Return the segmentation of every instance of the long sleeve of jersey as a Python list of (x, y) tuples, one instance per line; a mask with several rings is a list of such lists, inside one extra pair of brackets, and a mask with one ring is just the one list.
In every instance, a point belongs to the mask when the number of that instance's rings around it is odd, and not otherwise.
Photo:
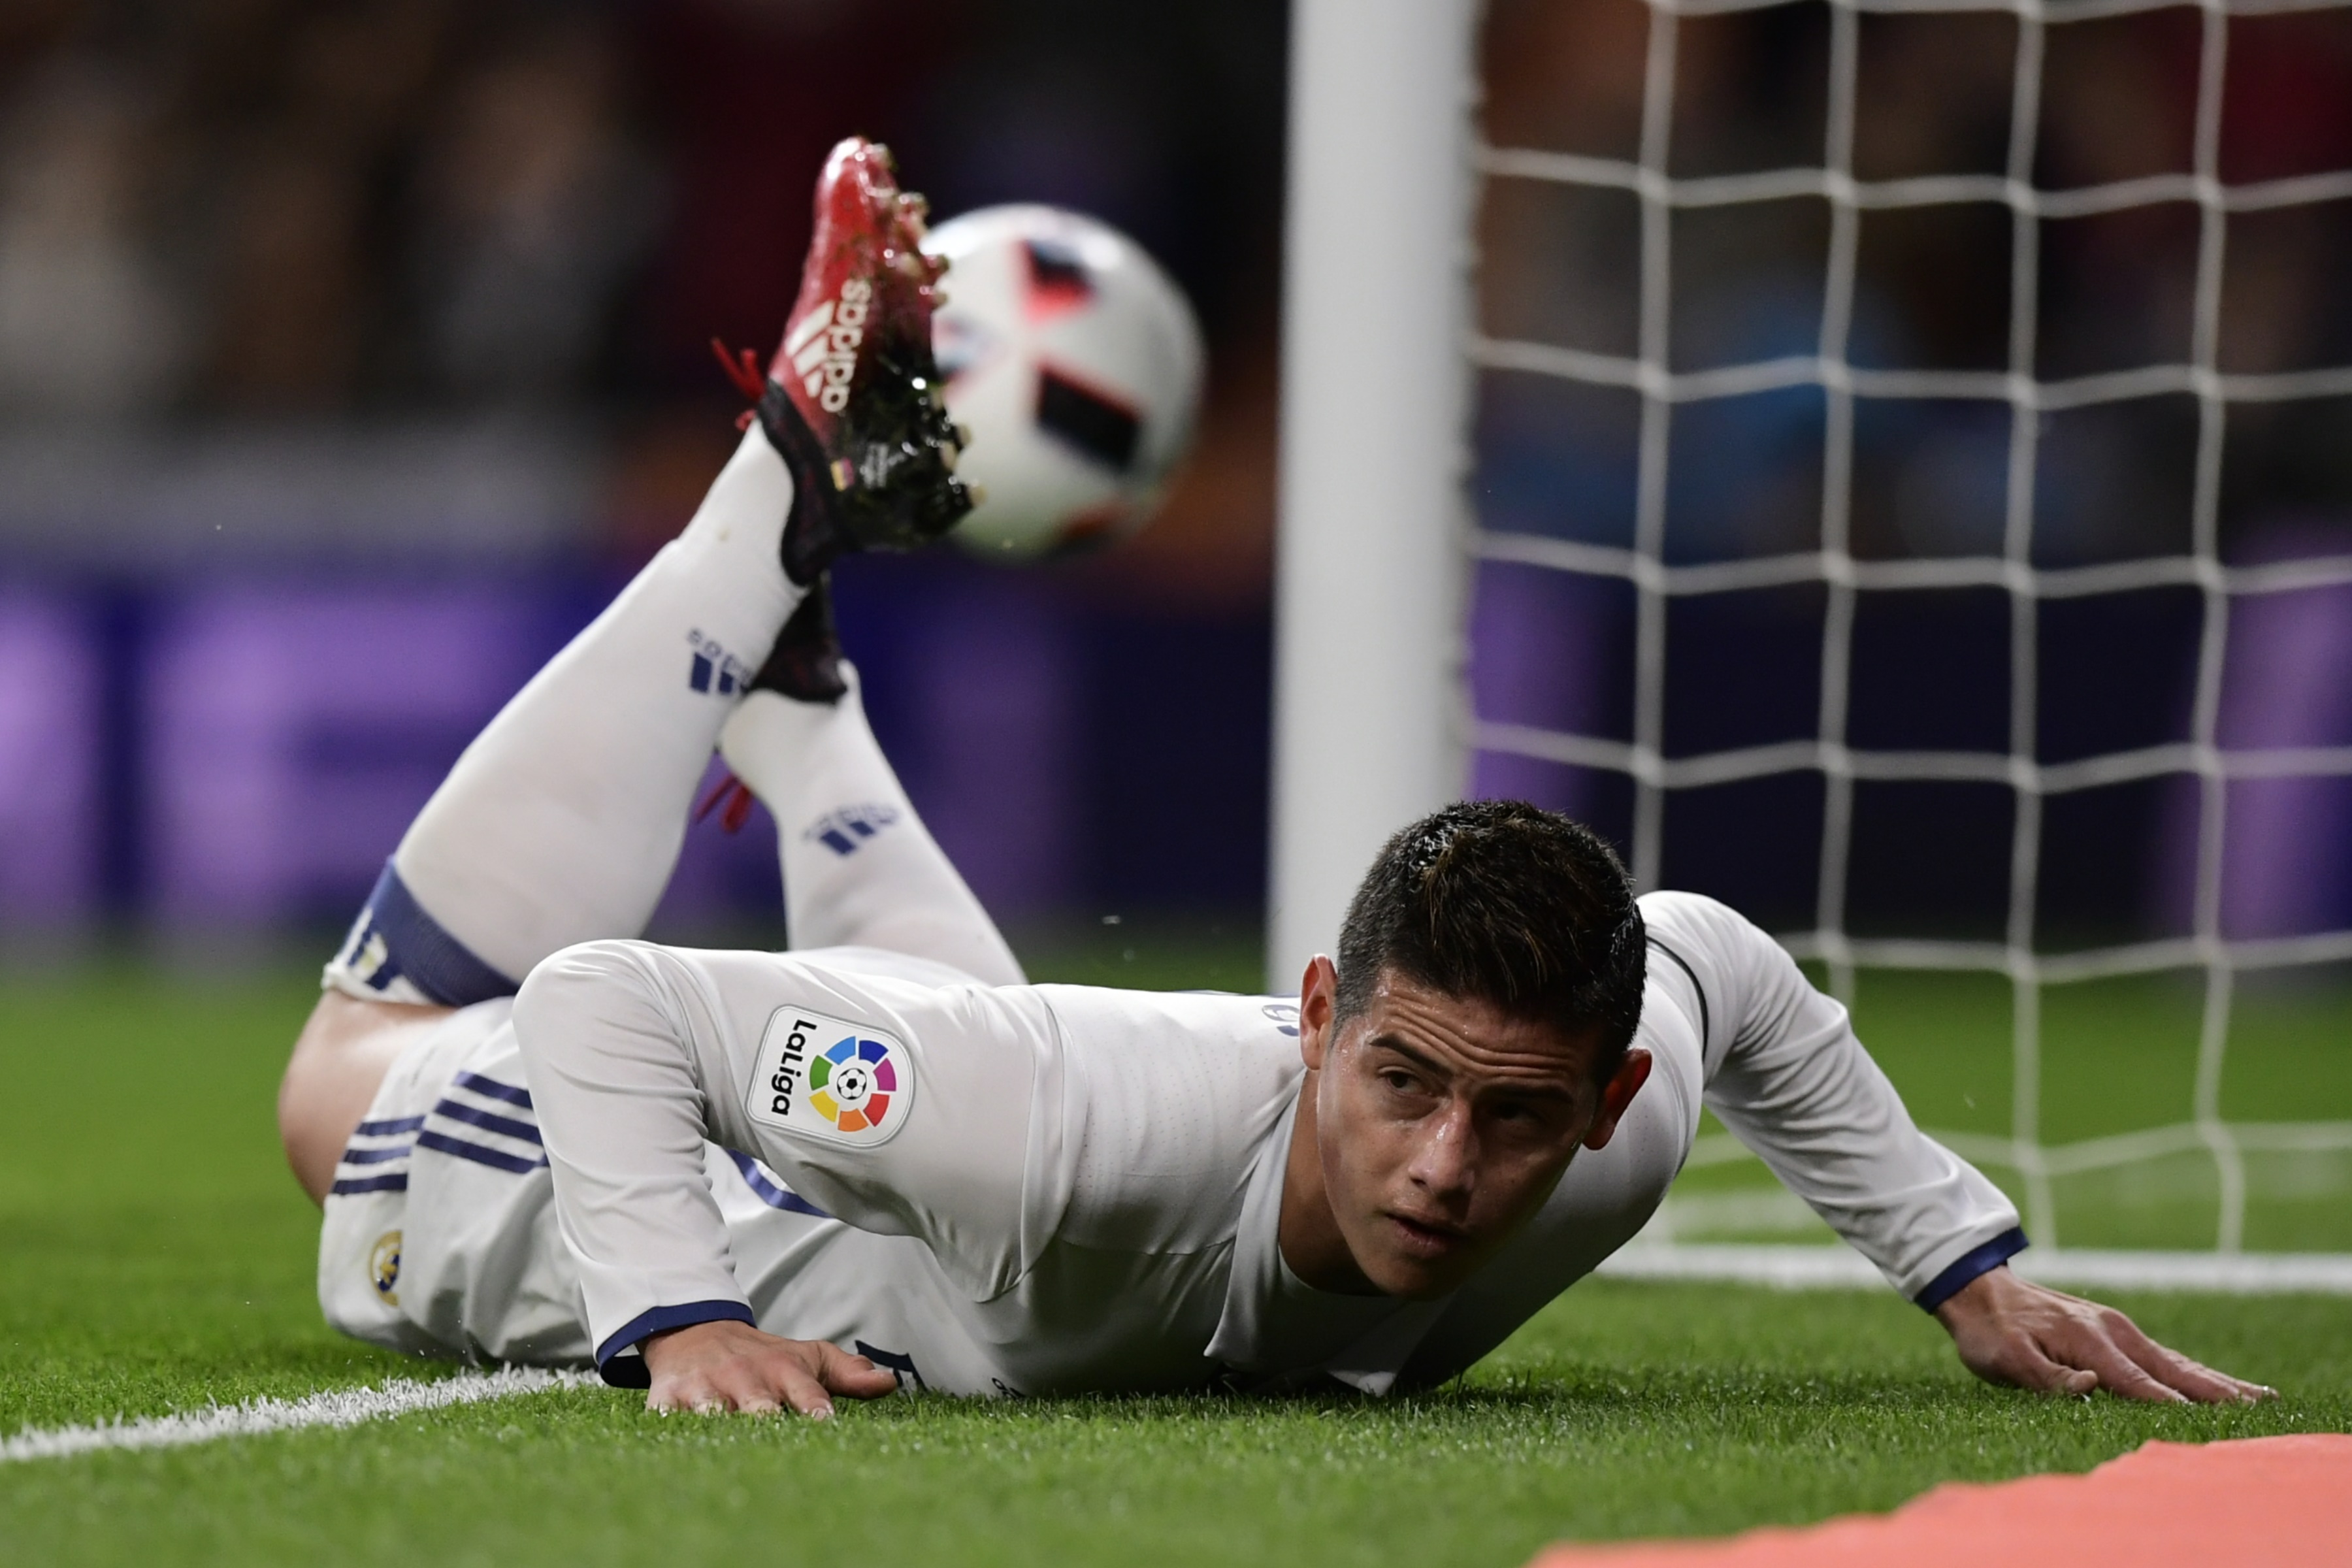
[(549, 1161), (561, 1236), (575, 1265), (596, 1359), (609, 1380), (634, 1373), (614, 1364), (649, 1335), (713, 1320), (757, 1321), (732, 1258), (730, 1232), (710, 1184), (705, 1142), (765, 1163), (791, 1201), (869, 1234), (919, 1239), (953, 1288), (975, 1302), (1002, 1295), (1033, 1266), (1067, 1205), (1057, 1026), (1033, 989), (950, 983), (955, 972), (907, 956), (845, 948), (795, 954), (694, 951), (614, 940), (569, 947), (533, 968), (514, 1005), (515, 1028)]
[(703, 1169), (706, 1136), (731, 1146), (721, 1033), (692, 975), (642, 943), (604, 942), (567, 949), (539, 964), (525, 982), (516, 1005), (516, 1032), (553, 1177), (559, 1226), (577, 1272), (597, 1363), (609, 1381), (643, 1387), (643, 1363), (621, 1356), (654, 1333), (711, 1321), (756, 1321), (734, 1271), (728, 1233)]
[(1928, 1309), (2025, 1246), (2015, 1208), (1985, 1175), (1918, 1130), (1895, 1089), (1855, 1036), (1845, 1007), (1811, 985), (1787, 952), (1749, 921), (1721, 903), (1697, 895), (1662, 893), (1643, 898), (1654, 975), (1696, 987), (1704, 1026), (1705, 1102), (1731, 1131), (1902, 1293)]

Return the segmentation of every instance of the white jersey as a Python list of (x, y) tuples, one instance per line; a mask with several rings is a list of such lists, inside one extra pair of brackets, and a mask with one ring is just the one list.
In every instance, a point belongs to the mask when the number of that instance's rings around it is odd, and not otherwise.
[(962, 1394), (1139, 1391), (1338, 1380), (1371, 1392), (1433, 1384), (1464, 1370), (1640, 1230), (1688, 1154), (1704, 1103), (1909, 1297), (2015, 1232), (2017, 1214), (1987, 1179), (1918, 1131), (1833, 1001), (1814, 991), (1779, 945), (1722, 904), (1688, 894), (1643, 898), (1653, 947), (1639, 1037), (1656, 1065), (1609, 1145), (1579, 1153), (1544, 1208), (1475, 1278), (1444, 1300), (1418, 1302), (1319, 1292), (1291, 1274), (1276, 1244), (1283, 1171), (1301, 1079), (1295, 1005), (1279, 998), (976, 984), (936, 965), (882, 952), (709, 953), (609, 942), (568, 950), (536, 969), (520, 1001), (467, 1008), (394, 1067), (339, 1172), (321, 1243), (321, 1298), (337, 1325), (377, 1342), (508, 1360), (596, 1360), (622, 1381), (646, 1333), (721, 1317), (865, 1352), (913, 1385)]

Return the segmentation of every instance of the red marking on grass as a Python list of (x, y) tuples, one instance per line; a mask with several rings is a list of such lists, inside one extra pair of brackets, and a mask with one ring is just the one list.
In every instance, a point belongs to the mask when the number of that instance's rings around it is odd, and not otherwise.
[(2232, 1568), (2236, 1565), (2352, 1563), (2352, 1435), (2307, 1435), (2189, 1445), (2152, 1442), (2085, 1475), (2046, 1475), (1991, 1485), (1950, 1482), (1884, 1516), (1847, 1516), (1806, 1528), (1763, 1528), (1725, 1540), (1554, 1546), (1539, 1555), (1529, 1568), (2077, 1568), (2085, 1563), (2117, 1568)]

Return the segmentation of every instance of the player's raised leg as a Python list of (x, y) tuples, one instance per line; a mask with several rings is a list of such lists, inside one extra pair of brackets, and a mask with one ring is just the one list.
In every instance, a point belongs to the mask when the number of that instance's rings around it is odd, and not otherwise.
[[(947, 471), (954, 440), (936, 403), (927, 333), (935, 268), (919, 255), (920, 200), (898, 193), (881, 151), (854, 141), (837, 149), (818, 188), (815, 234), (796, 305), (761, 401), (759, 419), (694, 520), (603, 616), (543, 670), (471, 746), (399, 846), (374, 902), (390, 947), (405, 946), (416, 960), (403, 978), (425, 1000), (457, 1005), (511, 991), (537, 960), (573, 942), (638, 932), (665, 887), (678, 851), (691, 795), (734, 702), (808, 585), (845, 550), (918, 544), (950, 527), (969, 503)], [(380, 995), (389, 991), (378, 963), (363, 983)], [(355, 973), (373, 961), (356, 950), (347, 964)]]
[(941, 963), (989, 984), (1019, 984), (1025, 978), (1003, 936), (917, 815), (866, 723), (854, 668), (838, 658), (822, 589), (795, 616), (758, 689), (737, 709), (721, 735), (721, 749), (733, 771), (768, 806), (777, 822), (789, 936), (795, 949), (854, 946), (883, 949)]
[(316, 1196), (389, 1059), (378, 1033), (408, 1015), (383, 1005), (458, 1006), (511, 994), (539, 959), (574, 942), (639, 932), (671, 875), (694, 791), (725, 721), (796, 605), (838, 554), (861, 548), (903, 548), (942, 534), (971, 504), (951, 473), (956, 437), (940, 405), (928, 332), (939, 266), (920, 256), (921, 200), (897, 190), (886, 152), (855, 138), (836, 147), (817, 186), (815, 233), (794, 306), (750, 431), (693, 520), (607, 609), (529, 683), (469, 747), (404, 837), (326, 977), (331, 989), (297, 1048), (280, 1093), (280, 1125), (298, 1173)]
[[(780, 538), (794, 489), (783, 464), (759, 429), (749, 432), (691, 522), (572, 644), (539, 672), (468, 748), (402, 839), (339, 971), (381, 994), (404, 981), (426, 1000), (458, 1005), (511, 992), (537, 960), (574, 941), (640, 931), (667, 883), (678, 853), (693, 793), (742, 686), (801, 595), (780, 564)], [(385, 938), (399, 955), (377, 960), (366, 944)]]
[(329, 990), (298, 1043), (280, 1089), (280, 1130), (298, 1175), (316, 1197), (331, 1180), (334, 1163), (412, 1023), (511, 993), (536, 961), (572, 941), (639, 931), (675, 867), (691, 796), (740, 688), (799, 597), (778, 556), (793, 484), (757, 429), (749, 433), (693, 520), (599, 617), (530, 681), (469, 746), (405, 834), (324, 977)]

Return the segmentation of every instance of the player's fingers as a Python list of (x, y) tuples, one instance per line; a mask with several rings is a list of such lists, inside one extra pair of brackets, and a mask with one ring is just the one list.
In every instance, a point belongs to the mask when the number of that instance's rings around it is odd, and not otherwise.
[[(835, 1414), (832, 1400), (825, 1386), (803, 1354), (784, 1354), (777, 1357), (774, 1365), (774, 1384), (783, 1404), (803, 1415), (820, 1420), (830, 1418)], [(795, 1346), (795, 1352), (805, 1348)]]
[(2195, 1362), (2176, 1352), (2168, 1352), (2179, 1364), (2221, 1391), (2208, 1402), (2227, 1402), (2255, 1403), (2277, 1397), (2277, 1391), (2266, 1385), (2243, 1380)]
[(2080, 1323), (2060, 1342), (2045, 1346), (2046, 1352), (2056, 1362), (2095, 1373), (2097, 1384), (2117, 1397), (2144, 1402), (2189, 1403), (2186, 1394), (2155, 1377), (2124, 1352), (2097, 1323)]
[(2097, 1374), (2088, 1370), (2063, 1364), (2044, 1354), (2037, 1345), (2021, 1337), (1995, 1365), (1999, 1377), (2015, 1385), (2034, 1392), (2054, 1394), (2085, 1395), (2098, 1385)]
[(2156, 1379), (2193, 1400), (2204, 1403), (2252, 1402), (2270, 1395), (2273, 1392), (2210, 1369), (2150, 1338), (2125, 1315), (2117, 1311), (2105, 1323), (2111, 1336), (2122, 1352)]
[(820, 1342), (817, 1347), (818, 1363), (815, 1373), (824, 1387), (833, 1393), (861, 1399), (877, 1398), (896, 1391), (898, 1384), (896, 1374), (878, 1367), (864, 1355), (854, 1355), (831, 1343)]
[(709, 1408), (718, 1412), (731, 1410), (747, 1414), (774, 1414), (782, 1408), (774, 1379), (764, 1368), (735, 1363), (721, 1370), (712, 1380), (719, 1395)]
[(2095, 1386), (2095, 1375), (2060, 1364), (2044, 1355), (2032, 1334), (2015, 1328), (1979, 1339), (1973, 1336), (1960, 1342), (1963, 1363), (1987, 1382), (2038, 1393), (2056, 1394), (2084, 1393)]
[(778, 1380), (772, 1369), (751, 1363), (739, 1360), (666, 1380), (659, 1380), (647, 1391), (646, 1407), (661, 1413), (690, 1413), (699, 1415), (719, 1415), (729, 1413), (773, 1414), (782, 1408), (779, 1391), (772, 1386)]
[(2207, 1403), (2256, 1404), (2277, 1397), (2276, 1390), (2266, 1385), (2252, 1383), (2181, 1358), (2186, 1365), (2218, 1392), (2195, 1396)]
[(689, 1412), (702, 1415), (731, 1408), (731, 1403), (705, 1374), (696, 1373), (682, 1376), (656, 1380), (646, 1394), (646, 1408), (664, 1414)]
[(2226, 1403), (2250, 1403), (2260, 1396), (2237, 1379), (2220, 1373), (2142, 1336), (2142, 1344), (2125, 1343), (2126, 1352), (2153, 1377), (2195, 1402), (2210, 1404)]

